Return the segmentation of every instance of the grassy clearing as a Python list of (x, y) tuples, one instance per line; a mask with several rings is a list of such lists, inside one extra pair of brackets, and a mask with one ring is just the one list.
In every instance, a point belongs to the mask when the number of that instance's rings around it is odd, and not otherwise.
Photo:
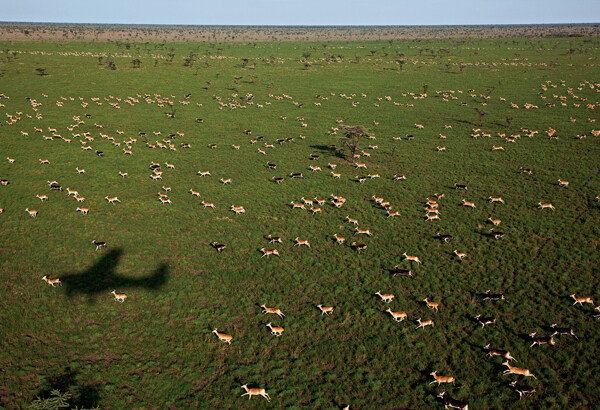
[[(0, 187), (0, 254), (3, 289), (0, 405), (19, 408), (56, 388), (73, 393), (72, 405), (111, 407), (204, 407), (265, 406), (263, 398), (243, 399), (240, 384), (266, 388), (275, 406), (415, 408), (440, 405), (430, 372), (457, 378), (450, 395), (481, 408), (514, 406), (517, 395), (507, 384), (517, 376), (502, 376), (501, 358), (485, 356), (483, 345), (507, 350), (539, 380), (518, 380), (538, 390), (519, 407), (589, 407), (597, 402), (598, 324), (589, 305), (572, 307), (571, 293), (598, 300), (597, 254), (599, 221), (598, 138), (590, 133), (598, 127), (597, 83), (598, 39), (512, 39), (492, 40), (436, 40), (396, 42), (268, 43), (130, 43), (73, 43), (3, 42), (1, 57), (3, 105), (0, 158), (12, 157), (16, 163), (0, 160), (0, 177), (10, 183)], [(341, 137), (329, 133), (337, 122), (365, 125), (377, 139), (363, 142), (368, 170), (359, 170), (327, 148)], [(530, 347), (529, 333), (550, 334), (551, 323), (574, 328), (580, 340), (558, 337), (556, 347)], [(327, 199), (320, 215), (290, 208), (302, 197)], [(425, 201), (436, 193), (447, 195), (439, 201), (440, 221), (424, 221)], [(50, 179), (85, 196), (84, 204), (47, 187)], [(382, 195), (402, 215), (390, 219), (370, 198)], [(499, 218), (506, 238), (496, 241), (490, 236), (488, 217)], [(373, 237), (355, 237), (347, 214), (372, 231)], [(286, 319), (262, 315), (260, 304), (282, 308)], [(478, 314), (497, 317), (497, 325), (483, 328), (471, 318)], [(393, 277), (388, 270), (397, 264), (414, 272), (415, 278)], [(481, 301), (486, 289), (507, 295), (504, 302)], [(163, 164), (162, 180), (150, 180), (150, 162)], [(215, 328), (234, 337), (231, 345), (222, 344), (210, 331)], [(62, 278), (63, 287), (51, 288), (39, 279), (44, 275)], [(386, 308), (408, 313), (408, 320), (395, 324)], [(168, 185), (172, 205), (161, 205), (156, 196)], [(72, 142), (44, 140), (50, 127)], [(435, 327), (415, 330), (418, 317), (435, 320)], [(340, 210), (329, 203), (331, 193), (348, 198)], [(430, 312), (422, 301), (426, 297), (440, 303), (440, 313)], [(109, 293), (114, 289), (129, 295), (125, 304), (116, 303)], [(267, 322), (286, 328), (282, 337), (271, 337)], [(178, 150), (146, 147), (168, 138)], [(397, 296), (388, 306), (373, 295), (379, 291)], [(420, 256), (423, 266), (403, 262), (402, 253)], [(261, 257), (260, 249), (276, 246), (281, 256)], [(137, 138), (131, 157), (122, 153), (128, 138)], [(89, 131), (91, 151), (81, 151), (80, 139)], [(322, 316), (316, 305), (335, 306), (333, 316)], [(381, 178), (358, 183), (355, 176), (379, 173)], [(330, 177), (329, 162), (337, 162), (340, 179)], [(455, 237), (445, 245), (435, 235), (437, 230)], [(311, 248), (293, 246), (295, 237), (310, 240)], [(108, 242), (108, 249), (95, 251), (92, 239)], [(369, 246), (360, 254), (349, 245), (354, 240)], [(282, 236), (282, 244), (269, 245), (265, 235)], [(209, 245), (213, 240), (228, 246), (221, 254)], [(551, 202), (557, 210), (538, 210), (538, 202)], [(27, 97), (41, 103), (39, 120)], [(506, 204), (489, 204), (488, 196), (502, 196)], [(246, 214), (234, 215), (229, 206), (245, 206)], [(91, 209), (87, 217), (74, 212), (78, 205)], [(458, 206), (463, 199), (477, 203), (474, 209)], [(520, 135), (513, 144), (497, 134)], [(122, 203), (108, 204), (104, 196), (118, 196)], [(335, 244), (334, 233), (347, 237), (344, 245)], [(85, 122), (71, 132), (75, 115)], [(454, 190), (455, 183), (468, 185), (468, 192)], [(452, 252), (456, 249), (468, 255), (462, 262)], [(550, 127), (556, 129), (557, 141), (545, 134)], [(558, 187), (558, 178), (570, 181), (569, 188)], [(40, 212), (34, 220), (25, 211), (25, 207)], [(304, 179), (289, 179), (292, 172), (303, 172)], [(405, 181), (392, 181), (393, 174), (406, 174)], [(215, 210), (201, 207), (201, 200), (215, 204)], [(519, 167), (533, 169), (533, 175), (520, 174)], [(309, 165), (320, 165), (322, 172), (309, 172)], [(218, 179), (230, 177), (234, 183), (224, 186)], [(134, 58), (141, 60), (141, 68), (131, 68)], [(192, 56), (193, 66), (184, 66), (184, 58)], [(196, 172), (208, 170), (212, 177), (200, 177)], [(99, 133), (114, 137), (117, 147)], [(286, 177), (280, 186), (271, 177)], [(43, 204), (35, 194), (49, 195)], [(540, 108), (524, 109), (527, 102)], [(48, 75), (36, 75), (41, 66)]]

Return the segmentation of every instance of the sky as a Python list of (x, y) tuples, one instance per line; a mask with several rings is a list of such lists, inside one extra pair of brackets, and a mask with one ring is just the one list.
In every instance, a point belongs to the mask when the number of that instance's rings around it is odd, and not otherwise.
[(58, 0), (0, 0), (1, 8), (0, 21), (25, 22), (136, 24), (228, 25), (445, 25), (594, 23), (600, 23), (600, 0), (286, 0)]

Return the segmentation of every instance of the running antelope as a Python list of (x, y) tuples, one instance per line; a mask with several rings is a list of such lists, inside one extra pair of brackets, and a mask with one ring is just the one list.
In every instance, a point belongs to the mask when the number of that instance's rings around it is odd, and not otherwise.
[(242, 394), (242, 396), (247, 395), (248, 395), (249, 399), (254, 395), (259, 395), (263, 397), (268, 401), (272, 401), (270, 397), (266, 392), (264, 388), (248, 388), (247, 385), (242, 385), (241, 388), (245, 389), (246, 393)]
[(442, 234), (439, 232), (437, 232), (436, 235), (437, 236), (441, 238), (444, 242), (444, 243), (448, 243), (452, 241), (454, 238), (452, 235)]
[(85, 169), (80, 169), (76, 167), (76, 173), (79, 174), (86, 174), (86, 173)]
[(372, 235), (369, 230), (370, 229), (360, 229), (357, 227), (356, 226), (354, 235), (362, 234), (366, 234), (366, 235), (370, 236)]
[(467, 206), (472, 208), (476, 208), (476, 206), (474, 202), (467, 201), (464, 199), (462, 199), (462, 205), (463, 207)]
[(479, 314), (474, 317), (474, 318), (478, 323), (482, 325), (482, 329), (483, 328), (487, 325), (495, 325), (496, 321), (496, 318), (488, 317), (483, 317)]
[(212, 330), (212, 334), (213, 333), (217, 336), (219, 340), (227, 343), (230, 345), (233, 337), (230, 335), (223, 333), (218, 332), (218, 329), (216, 328)]
[(501, 220), (499, 219), (493, 219), (490, 217), (489, 216), (488, 221), (490, 221), (494, 226), (498, 226), (501, 222)]
[(15, 162), (15, 159), (13, 158), (7, 157), (8, 162), (12, 164), (13, 163)]
[(359, 244), (356, 242), (352, 242), (351, 246), (355, 247), (356, 251), (357, 250), (359, 254), (361, 250), (362, 251), (363, 251), (367, 249), (367, 245), (363, 244)]
[(201, 201), (201, 203), (203, 206), (204, 207), (210, 207), (214, 209), (215, 207), (216, 206), (212, 203), (208, 203), (204, 201)]
[(508, 361), (501, 363), (509, 368), (505, 370), (503, 374), (505, 375), (508, 374), (514, 374), (521, 375), (529, 377), (533, 377), (534, 379), (538, 379), (527, 369), (523, 369), (511, 366)]
[(211, 242), (210, 245), (219, 253), (226, 249), (226, 245), (218, 243), (219, 242)]
[(245, 214), (245, 208), (242, 206), (234, 206), (232, 205), (230, 209), (232, 211), (237, 214)]
[(439, 304), (436, 302), (432, 302), (428, 301), (428, 298), (426, 298), (422, 301), (425, 302), (428, 308), (431, 309), (436, 310), (434, 311), (438, 312), (438, 308)]
[(565, 335), (578, 339), (578, 338), (575, 334), (574, 330), (571, 328), (563, 328), (555, 327), (558, 325), (555, 323), (550, 326), (554, 331), (554, 333), (550, 336)]
[(567, 181), (562, 180), (558, 179), (558, 182), (559, 186), (563, 187), (568, 188), (569, 182)]
[(357, 168), (362, 168), (366, 169), (367, 167), (365, 163), (354, 163), (354, 166)]
[(114, 295), (116, 301), (118, 301), (121, 303), (123, 303), (127, 297), (127, 295), (122, 293), (116, 293), (116, 290), (114, 290), (110, 293)]
[(430, 384), (436, 383), (436, 381), (439, 387), (441, 383), (450, 383), (454, 384), (455, 380), (454, 377), (450, 376), (437, 376), (437, 370), (429, 374), (434, 377), (435, 381), (430, 382)]
[(576, 301), (572, 304), (574, 305), (578, 303), (579, 303), (582, 307), (583, 303), (588, 303), (594, 305), (594, 303), (590, 297), (576, 297), (575, 294), (571, 294), (570, 297), (574, 299)]
[(273, 255), (280, 256), (277, 250), (275, 249), (268, 249), (262, 248), (259, 250), (263, 253), (262, 257)]
[(30, 210), (27, 208), (26, 207), (26, 212), (28, 212), (31, 217), (35, 218), (37, 216), (38, 212), (39, 211), (34, 210)]
[(350, 218), (347, 214), (346, 219), (349, 223), (351, 223), (357, 225), (358, 225), (358, 220), (356, 219)]
[(107, 246), (106, 242), (101, 241), (99, 242), (92, 240), (92, 244), (96, 246), (96, 251), (101, 248), (106, 248)]
[(535, 388), (522, 386), (515, 384), (518, 382), (515, 380), (508, 385), (512, 387), (516, 390), (515, 391), (519, 394), (520, 401), (524, 396), (526, 398), (532, 395), (536, 392)]
[(389, 219), (389, 217), (400, 216), (400, 213), (401, 212), (397, 211), (392, 212), (388, 210), (387, 213)]
[(263, 314), (267, 314), (267, 313), (271, 314), (275, 314), (279, 316), (281, 318), (285, 317), (285, 316), (281, 310), (277, 308), (269, 308), (264, 305), (264, 304), (260, 306), (263, 308)]
[(553, 337), (551, 336), (541, 337), (537, 337), (535, 331), (528, 335), (532, 338), (533, 342), (530, 346), (530, 348), (536, 345), (540, 346), (543, 344), (548, 344), (553, 346), (556, 344)]
[(49, 285), (53, 287), (55, 287), (55, 285), (61, 285), (62, 283), (60, 279), (58, 278), (51, 279), (46, 276), (43, 276), (42, 279), (43, 280)]
[(172, 164), (165, 162), (165, 166), (169, 169), (175, 169), (175, 168), (174, 164)]
[(492, 151), (495, 151), (500, 150), (504, 151), (504, 148), (501, 146), (492, 146)]
[(394, 312), (389, 308), (385, 311), (389, 313), (396, 322), (400, 322), (406, 319), (407, 317), (407, 316), (406, 312)]
[(550, 209), (554, 211), (555, 210), (554, 206), (550, 203), (545, 203), (543, 205), (540, 201), (538, 204), (539, 205), (538, 208), (541, 209), (546, 209), (546, 208)]
[(440, 219), (438, 214), (433, 214), (433, 215), (428, 213), (427, 215), (426, 213), (426, 221), (437, 220), (439, 220)]
[(210, 171), (199, 171), (196, 173), (202, 177), (207, 176), (211, 176), (211, 175)]
[(269, 243), (282, 243), (281, 237), (279, 237), (275, 236), (275, 237), (270, 234), (265, 238), (269, 240)]
[(325, 307), (320, 304), (316, 306), (321, 310), (322, 314), (323, 315), (328, 314), (326, 315), (331, 315), (333, 312), (334, 307), (332, 306), (325, 306)]
[(271, 331), (272, 335), (277, 336), (281, 336), (284, 331), (284, 328), (280, 327), (273, 327), (270, 322), (266, 325)]
[(301, 197), (301, 201), (303, 201), (304, 205), (308, 206), (313, 207), (314, 201), (310, 199), (306, 199), (303, 197)]
[(404, 251), (403, 255), (405, 259), (404, 260), (412, 261), (417, 263), (418, 264), (422, 264), (422, 263), (417, 256), (413, 256), (407, 255)]
[(297, 237), (295, 239), (296, 244), (295, 242), (294, 246), (299, 246), (304, 245), (308, 247), (309, 248), (311, 247), (309, 242), (307, 241), (309, 240), (302, 240)]
[(114, 202), (122, 202), (117, 198), (119, 197), (110, 197), (110, 199), (107, 195), (105, 198), (108, 202), (110, 204), (114, 204)]
[(77, 191), (75, 190), (70, 190), (68, 187), (66, 188), (68, 196), (75, 195), (73, 196), (77, 196), (79, 195)]
[(512, 357), (509, 351), (502, 350), (496, 349), (491, 348), (489, 342), (487, 345), (483, 347), (483, 350), (487, 352), (487, 353), (490, 357), (495, 356), (500, 356), (508, 360), (517, 360), (513, 357)]
[(227, 179), (222, 178), (221, 177), (220, 182), (222, 182), (224, 185), (232, 182), (231, 178), (227, 178)]
[(339, 179), (341, 178), (341, 174), (339, 173), (335, 173), (332, 171), (331, 173), (333, 178), (337, 178)]
[(40, 194), (36, 195), (36, 197), (40, 199), (42, 202), (46, 200), (48, 200), (48, 196), (46, 195), (38, 195)]
[(294, 203), (293, 201), (291, 202), (292, 208), (293, 209), (297, 209), (295, 208), (303, 209), (307, 209), (303, 206), (305, 205), (301, 203)]
[(200, 192), (192, 190), (191, 188), (190, 191), (190, 192), (193, 196), (200, 197)]
[(48, 159), (39, 159), (40, 164), (48, 164), (50, 163)]
[(467, 257), (466, 253), (460, 252), (459, 252), (456, 250), (455, 249), (453, 253), (461, 260), (462, 260)]
[(452, 408), (460, 410), (468, 410), (468, 404), (450, 397), (446, 397), (446, 393), (447, 392), (443, 391), (441, 393), (436, 396), (441, 399), (444, 405), (444, 409)]
[(500, 197), (491, 197), (491, 196), (488, 198), (490, 203), (493, 203), (498, 202), (503, 204), (506, 202)]
[(345, 238), (341, 236), (340, 237), (337, 233), (333, 235), (333, 236), (338, 244), (343, 244), (345, 240)]
[(392, 294), (381, 294), (379, 290), (378, 292), (375, 293), (375, 295), (378, 295), (384, 303), (389, 303), (393, 300), (395, 296)]
[(89, 209), (87, 208), (83, 208), (77, 207), (76, 212), (81, 212), (83, 216), (84, 215), (87, 215), (89, 211)]
[(421, 321), (421, 318), (420, 318), (415, 321), (419, 324), (416, 328), (416, 329), (420, 328), (424, 328), (423, 329), (427, 326), (434, 326), (434, 324), (433, 320)]

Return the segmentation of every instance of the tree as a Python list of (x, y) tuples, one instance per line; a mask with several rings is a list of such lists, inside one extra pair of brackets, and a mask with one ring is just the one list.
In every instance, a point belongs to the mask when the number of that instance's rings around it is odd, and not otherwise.
[(340, 127), (345, 131), (345, 136), (340, 138), (341, 147), (338, 148), (338, 150), (342, 156), (345, 156), (347, 160), (351, 160), (359, 149), (361, 139), (369, 136), (367, 130), (363, 126), (357, 125), (359, 126), (344, 126)]
[(135, 60), (132, 60), (132, 68), (140, 68), (141, 66), (141, 60), (137, 59), (133, 59)]
[(475, 111), (478, 113), (479, 117), (479, 126), (482, 126), (483, 124), (483, 117), (488, 113), (478, 108), (475, 108)]

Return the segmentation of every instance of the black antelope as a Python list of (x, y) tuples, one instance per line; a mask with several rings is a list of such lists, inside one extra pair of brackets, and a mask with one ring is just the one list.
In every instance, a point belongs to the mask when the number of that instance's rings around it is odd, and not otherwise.
[(463, 402), (446, 396), (446, 392), (442, 391), (441, 393), (436, 396), (441, 399), (444, 405), (445, 410), (452, 408), (460, 410), (468, 410), (468, 404)]
[(217, 242), (211, 242), (210, 246), (211, 245), (218, 253), (220, 253), (227, 247), (223, 244), (221, 244)]
[(487, 353), (490, 357), (495, 356), (499, 356), (504, 358), (508, 360), (517, 360), (513, 357), (512, 357), (509, 351), (502, 350), (496, 349), (491, 348), (489, 343), (483, 347), (483, 350), (487, 352)]
[(503, 294), (491, 294), (489, 288), (484, 294), (485, 296), (481, 299), (484, 300), (488, 300), (492, 301), (505, 300), (505, 298)]
[(92, 240), (92, 244), (96, 246), (96, 251), (101, 248), (106, 248), (107, 246), (106, 242), (100, 241)]
[(576, 339), (578, 339), (578, 338), (575, 334), (574, 330), (571, 328), (565, 328), (555, 327), (557, 326), (556, 322), (549, 327), (554, 331), (551, 335), (551, 337), (564, 335), (572, 337)]
[(537, 332), (533, 332), (529, 335), (533, 341), (531, 345), (530, 344), (530, 348), (536, 345), (540, 346), (543, 344), (548, 344), (552, 346), (556, 344), (553, 337), (552, 336), (540, 337), (536, 336)]
[(515, 391), (519, 394), (519, 399), (530, 397), (536, 391), (535, 388), (527, 386), (523, 386), (517, 385), (517, 381), (515, 380), (508, 385), (512, 387), (513, 387)]

